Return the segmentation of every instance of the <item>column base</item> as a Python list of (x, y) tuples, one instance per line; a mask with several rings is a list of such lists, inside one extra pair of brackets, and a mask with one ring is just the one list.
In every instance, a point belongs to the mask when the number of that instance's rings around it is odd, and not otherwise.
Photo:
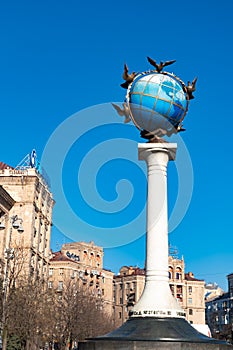
[(112, 332), (105, 335), (90, 339), (85, 342), (80, 343), (79, 348), (81, 350), (113, 350), (117, 349), (121, 350), (150, 349), (172, 349), (181, 350), (179, 349), (192, 350), (205, 350), (209, 349), (214, 350), (222, 350), (224, 349), (233, 350), (233, 346), (231, 346), (225, 342), (208, 337), (195, 330), (185, 319), (179, 318), (158, 318), (153, 317), (149, 318), (131, 318), (120, 327)]

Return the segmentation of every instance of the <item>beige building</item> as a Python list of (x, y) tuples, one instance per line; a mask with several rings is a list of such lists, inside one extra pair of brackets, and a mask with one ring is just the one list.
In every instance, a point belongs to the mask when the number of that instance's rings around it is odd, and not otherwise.
[(176, 259), (169, 255), (169, 280), (170, 286), (172, 293), (186, 313), (186, 318), (190, 323), (195, 324), (205, 324), (205, 281), (201, 280), (195, 278), (192, 272), (185, 273), (185, 268), (184, 259)]
[[(204, 289), (204, 281), (196, 279), (192, 273), (185, 274), (184, 269), (184, 259), (177, 259), (169, 256), (169, 282), (172, 293), (186, 313), (186, 319), (193, 324), (205, 324), (205, 312)], [(129, 312), (134, 304), (138, 301), (144, 288), (145, 280), (145, 270), (142, 269), (124, 266), (120, 270), (119, 275), (114, 276), (114, 317), (116, 326), (118, 326), (127, 320)]]
[(0, 162), (0, 185), (8, 194), (13, 200), (13, 205), (6, 211), (2, 217), (1, 243), (0, 250), (0, 258), (3, 259), (4, 249), (15, 249), (19, 247), (23, 248), (23, 256), (21, 256), (24, 266), (23, 271), (28, 275), (36, 277), (36, 276), (47, 277), (50, 251), (50, 239), (52, 220), (52, 210), (54, 203), (52, 196), (47, 184), (44, 179), (35, 168), (30, 166), (17, 170)]
[(218, 297), (222, 296), (224, 294), (224, 290), (221, 288), (215, 283), (209, 283), (205, 285), (205, 302), (208, 302), (213, 300)]
[(65, 284), (70, 283), (70, 280), (75, 280), (81, 288), (87, 288), (94, 295), (98, 297), (103, 301), (104, 309), (111, 314), (112, 310), (113, 288), (113, 272), (103, 269), (103, 248), (94, 245), (94, 242), (87, 243), (83, 242), (75, 242), (73, 243), (68, 243), (63, 245), (61, 251), (53, 253), (50, 260), (49, 275), (49, 288), (55, 288), (58, 292), (62, 292)]
[(128, 318), (129, 312), (134, 304), (138, 301), (143, 291), (145, 282), (145, 270), (137, 267), (136, 268), (124, 266), (120, 270), (119, 275), (114, 276), (113, 287), (113, 306), (114, 322), (116, 327), (118, 327), (125, 322)]
[[(6, 242), (6, 236), (4, 233), (9, 224), (9, 213), (12, 208), (13, 207), (15, 202), (8, 192), (4, 190), (4, 189), (0, 184), (0, 239), (0, 276), (1, 280), (3, 278), (5, 262), (5, 258), (6, 250), (5, 252)], [(0, 170), (2, 165), (2, 163), (1, 162), (0, 165)]]

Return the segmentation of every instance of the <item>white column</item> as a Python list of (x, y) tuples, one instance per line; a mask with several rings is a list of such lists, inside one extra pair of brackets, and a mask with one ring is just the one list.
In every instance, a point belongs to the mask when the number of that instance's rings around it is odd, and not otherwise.
[(147, 211), (147, 233), (146, 272), (146, 278), (144, 291), (140, 299), (132, 310), (131, 317), (184, 317), (185, 313), (171, 293), (169, 285), (168, 270), (168, 226), (167, 203), (167, 165), (169, 160), (175, 160), (177, 144), (161, 143), (145, 143), (138, 146), (140, 160), (145, 160), (147, 164), (148, 184)]

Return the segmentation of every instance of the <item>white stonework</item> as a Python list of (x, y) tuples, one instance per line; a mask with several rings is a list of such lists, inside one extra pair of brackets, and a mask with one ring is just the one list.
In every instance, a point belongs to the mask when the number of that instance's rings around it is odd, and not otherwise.
[(177, 144), (162, 143), (148, 144), (139, 144), (139, 160), (145, 160), (147, 164), (148, 184), (147, 213), (147, 238), (146, 269), (146, 278), (144, 291), (140, 299), (132, 310), (131, 317), (185, 317), (185, 313), (172, 295), (169, 285), (168, 268), (168, 226), (167, 203), (167, 165), (169, 160), (175, 160)]

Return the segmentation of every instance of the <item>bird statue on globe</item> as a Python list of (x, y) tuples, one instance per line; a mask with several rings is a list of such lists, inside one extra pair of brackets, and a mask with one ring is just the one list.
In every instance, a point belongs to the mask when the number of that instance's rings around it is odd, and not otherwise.
[(125, 117), (124, 123), (132, 121), (139, 130), (141, 136), (151, 142), (167, 142), (161, 137), (170, 136), (175, 133), (185, 131), (182, 123), (188, 110), (190, 100), (194, 98), (193, 93), (196, 89), (197, 77), (192, 82), (188, 81), (187, 85), (178, 77), (172, 73), (163, 71), (163, 68), (174, 63), (175, 60), (157, 63), (152, 58), (147, 57), (148, 61), (155, 68), (151, 70), (143, 72), (133, 72), (129, 74), (128, 66), (125, 63), (124, 67), (123, 78), (126, 81), (120, 85), (127, 90), (125, 101), (122, 110), (117, 104), (112, 104), (119, 115)]

